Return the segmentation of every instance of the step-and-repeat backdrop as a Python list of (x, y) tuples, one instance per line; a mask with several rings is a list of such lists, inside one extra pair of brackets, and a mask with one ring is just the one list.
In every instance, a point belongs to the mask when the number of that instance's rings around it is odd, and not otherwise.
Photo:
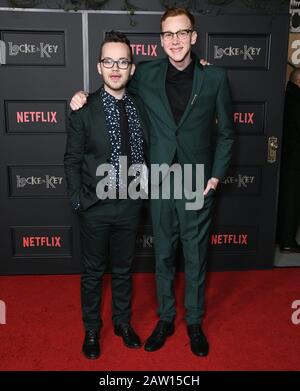
[[(80, 247), (78, 221), (66, 195), (63, 161), (70, 98), (75, 91), (82, 89), (93, 91), (101, 84), (96, 69), (99, 46), (106, 32), (113, 28), (128, 33), (136, 62), (155, 59), (164, 55), (160, 46), (159, 31), (160, 13), (140, 13), (135, 16), (135, 26), (131, 25), (127, 15), (123, 13), (83, 12), (76, 13), (37, 11), (18, 12), (2, 10), (0, 14), (0, 170), (1, 245), (0, 274), (51, 273), (75, 273), (80, 271)], [(233, 162), (228, 175), (220, 185), (210, 242), (209, 270), (272, 268), (273, 263), (279, 161), (276, 143), (280, 145), (288, 31), (288, 15), (266, 16), (233, 15), (212, 17), (197, 15), (198, 42), (194, 50), (212, 63), (227, 69), (232, 89), (237, 140)], [(135, 271), (154, 271), (153, 238), (148, 202), (146, 202), (137, 243)], [(181, 251), (179, 246), (179, 264), (181, 261)]]

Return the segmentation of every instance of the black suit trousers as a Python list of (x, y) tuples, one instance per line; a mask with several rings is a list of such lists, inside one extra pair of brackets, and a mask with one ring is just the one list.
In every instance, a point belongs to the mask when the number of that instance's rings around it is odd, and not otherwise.
[(293, 246), (295, 243), (295, 239), (300, 219), (300, 170), (294, 170), (283, 167), (281, 173), (280, 183), (279, 204), (279, 212), (278, 216), (279, 230), (279, 241), (280, 245)]
[(81, 278), (81, 294), (82, 314), (84, 325), (86, 329), (91, 328), (98, 330), (102, 324), (100, 313), (102, 282), (103, 275), (107, 268), (108, 259), (110, 259), (112, 278), (112, 315), (114, 325), (130, 322), (131, 312), (132, 280), (132, 264), (135, 252), (136, 244), (136, 239), (140, 216), (142, 201), (129, 199), (123, 200), (108, 200), (100, 200), (95, 204), (86, 210), (79, 212), (81, 244), (81, 255), (83, 270)]

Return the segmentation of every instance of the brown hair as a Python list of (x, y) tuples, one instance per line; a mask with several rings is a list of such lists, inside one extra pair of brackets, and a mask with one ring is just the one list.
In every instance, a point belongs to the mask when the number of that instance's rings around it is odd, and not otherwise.
[(105, 38), (102, 43), (100, 47), (99, 60), (100, 61), (101, 59), (103, 46), (107, 43), (113, 42), (117, 42), (126, 44), (128, 46), (130, 54), (130, 61), (133, 61), (132, 49), (131, 48), (129, 39), (128, 39), (124, 33), (117, 31), (116, 31), (113, 30), (107, 33), (106, 32)]
[(300, 68), (297, 68), (293, 70), (290, 75), (289, 80), (294, 83), (297, 83), (298, 79), (300, 79)]
[(168, 17), (172, 17), (180, 15), (184, 15), (187, 16), (191, 23), (192, 30), (194, 30), (195, 24), (195, 19), (194, 17), (187, 9), (183, 8), (168, 8), (162, 16), (161, 18), (160, 25), (162, 31), (162, 24)]

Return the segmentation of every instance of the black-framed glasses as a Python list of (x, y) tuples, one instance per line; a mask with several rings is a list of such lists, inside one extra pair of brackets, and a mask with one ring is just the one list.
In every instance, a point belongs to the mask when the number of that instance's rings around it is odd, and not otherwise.
[(173, 38), (175, 34), (179, 40), (184, 40), (188, 37), (189, 33), (193, 32), (193, 30), (189, 29), (181, 29), (174, 33), (169, 31), (163, 32), (161, 32), (161, 34), (162, 38), (166, 41), (171, 41)]
[(118, 65), (116, 66), (120, 69), (127, 69), (130, 64), (132, 64), (132, 62), (125, 58), (121, 58), (118, 60), (114, 60), (111, 58), (105, 58), (101, 60), (100, 61), (106, 69), (107, 68), (113, 68), (116, 63)]

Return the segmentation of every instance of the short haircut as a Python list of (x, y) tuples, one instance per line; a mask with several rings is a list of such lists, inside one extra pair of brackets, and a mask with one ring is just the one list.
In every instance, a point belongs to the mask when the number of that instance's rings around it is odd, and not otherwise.
[(183, 8), (168, 8), (162, 16), (161, 19), (160, 24), (161, 30), (162, 32), (162, 24), (167, 18), (176, 16), (180, 15), (184, 15), (187, 16), (191, 23), (192, 30), (194, 30), (195, 26), (195, 19), (194, 17), (187, 9)]
[(297, 68), (293, 70), (290, 75), (289, 80), (294, 83), (296, 83), (300, 78), (300, 68)]
[(132, 48), (131, 50), (130, 42), (126, 35), (124, 33), (117, 31), (116, 31), (113, 30), (107, 33), (106, 32), (105, 38), (102, 43), (100, 47), (99, 60), (100, 61), (101, 61), (102, 53), (103, 46), (107, 43), (115, 42), (119, 43), (123, 43), (127, 45), (129, 50), (130, 56), (130, 61), (133, 61)]

